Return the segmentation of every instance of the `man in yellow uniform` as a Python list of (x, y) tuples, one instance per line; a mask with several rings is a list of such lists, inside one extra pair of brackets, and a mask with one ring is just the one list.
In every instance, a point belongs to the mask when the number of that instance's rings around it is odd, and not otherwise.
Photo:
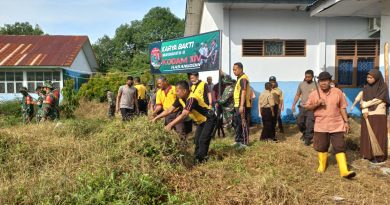
[(238, 62), (233, 65), (233, 72), (237, 78), (237, 82), (234, 89), (234, 105), (236, 114), (235, 118), (236, 124), (236, 131), (235, 146), (239, 146), (241, 148), (245, 148), (249, 143), (249, 127), (251, 107), (251, 101), (249, 79), (247, 75), (243, 71), (243, 67), (242, 63)]
[(274, 98), (275, 103), (274, 110), (275, 116), (274, 121), (274, 125), (276, 128), (276, 124), (277, 124), (279, 128), (279, 132), (282, 133), (284, 132), (281, 116), (281, 113), (284, 109), (284, 96), (282, 91), (278, 86), (278, 84), (275, 76), (271, 76), (269, 79), (269, 81), (272, 85), (272, 90), (271, 92)]
[[(153, 119), (154, 118), (159, 114), (162, 112), (167, 110), (172, 107), (176, 100), (176, 87), (169, 84), (167, 81), (166, 77), (162, 76), (160, 76), (157, 81), (157, 84), (160, 89), (157, 91), (156, 96), (156, 107), (152, 114)], [(187, 133), (186, 132), (183, 121), (179, 123), (175, 124), (174, 128), (175, 130), (179, 135), (181, 139), (182, 140), (186, 140)], [(165, 118), (165, 125), (167, 125), (177, 118), (180, 114), (181, 109), (175, 109), (175, 110), (169, 113), (169, 115), (164, 116)]]
[(134, 80), (134, 86), (137, 90), (137, 97), (138, 101), (139, 109), (140, 114), (146, 115), (147, 113), (147, 107), (148, 103), (146, 97), (146, 87), (142, 84), (140, 79), (139, 77), (135, 77)]
[(211, 90), (210, 90), (208, 85), (206, 82), (199, 80), (199, 73), (190, 73), (189, 76), (189, 78), (192, 84), (191, 88), (191, 92), (193, 93), (206, 103), (209, 107), (210, 109), (212, 106), (212, 99)]
[(163, 117), (167, 116), (175, 110), (179, 108), (183, 109), (180, 115), (176, 117), (176, 119), (166, 125), (165, 129), (170, 130), (176, 125), (184, 121), (188, 116), (197, 124), (197, 128), (195, 132), (194, 143), (195, 141), (195, 161), (201, 163), (207, 161), (208, 157), (208, 151), (214, 128), (215, 130), (216, 121), (216, 117), (213, 111), (209, 109), (207, 104), (199, 97), (190, 91), (189, 84), (185, 81), (179, 81), (176, 86), (177, 90), (176, 90), (178, 98), (173, 105), (155, 118), (154, 117), (154, 122), (155, 121)]

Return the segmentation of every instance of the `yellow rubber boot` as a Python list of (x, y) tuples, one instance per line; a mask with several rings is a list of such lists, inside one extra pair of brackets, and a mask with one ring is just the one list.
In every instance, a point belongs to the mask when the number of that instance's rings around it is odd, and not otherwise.
[(324, 173), (326, 169), (328, 154), (327, 152), (318, 152), (319, 166), (317, 170), (317, 172), (322, 173)]
[(356, 173), (352, 171), (349, 171), (347, 166), (346, 157), (345, 153), (339, 153), (337, 154), (336, 155), (336, 160), (337, 160), (340, 172), (340, 175), (345, 178), (350, 179), (356, 176)]

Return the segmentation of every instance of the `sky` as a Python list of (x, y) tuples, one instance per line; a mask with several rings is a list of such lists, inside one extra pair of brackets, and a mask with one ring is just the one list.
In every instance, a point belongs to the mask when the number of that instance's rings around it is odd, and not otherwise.
[(0, 26), (7, 24), (12, 24), (16, 22), (28, 22), (33, 25), (38, 24), (44, 32), (53, 35), (88, 35), (92, 44), (105, 34), (111, 37), (115, 34), (115, 29), (122, 24), (129, 23), (133, 20), (141, 20), (144, 15), (152, 8), (157, 6), (170, 8), (171, 12), (180, 18), (184, 18), (185, 14), (185, 10), (186, 0), (0, 0)]

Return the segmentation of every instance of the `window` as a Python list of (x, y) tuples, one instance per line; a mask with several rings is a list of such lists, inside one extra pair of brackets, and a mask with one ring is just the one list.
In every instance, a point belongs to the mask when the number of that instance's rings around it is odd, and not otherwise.
[(284, 54), (284, 42), (282, 41), (264, 41), (265, 49), (264, 55), (267, 56), (283, 56)]
[(244, 39), (242, 42), (242, 55), (250, 57), (260, 57), (258, 56), (271, 57), (273, 56), (278, 57), (302, 57), (306, 56), (306, 40), (271, 40)]
[(42, 72), (27, 72), (27, 87), (29, 92), (35, 92), (35, 90), (38, 86), (42, 86), (44, 82), (44, 81), (49, 80), (53, 82), (54, 87), (59, 88), (60, 88), (60, 82), (61, 72), (57, 71), (51, 72), (53, 71), (46, 71)]
[(378, 69), (379, 61), (379, 40), (373, 40), (338, 40), (336, 43), (336, 80), (340, 86), (345, 87), (362, 87), (366, 82), (366, 75), (368, 71), (375, 68)]
[(23, 72), (0, 72), (0, 93), (17, 93), (23, 85)]

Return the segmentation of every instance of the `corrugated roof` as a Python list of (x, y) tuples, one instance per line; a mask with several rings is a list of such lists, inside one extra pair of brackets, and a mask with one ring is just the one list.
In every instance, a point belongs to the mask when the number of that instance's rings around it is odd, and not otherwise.
[(0, 66), (59, 66), (70, 67), (86, 41), (88, 41), (88, 36), (64, 36), (54, 35), (30, 36), (0, 35)]

